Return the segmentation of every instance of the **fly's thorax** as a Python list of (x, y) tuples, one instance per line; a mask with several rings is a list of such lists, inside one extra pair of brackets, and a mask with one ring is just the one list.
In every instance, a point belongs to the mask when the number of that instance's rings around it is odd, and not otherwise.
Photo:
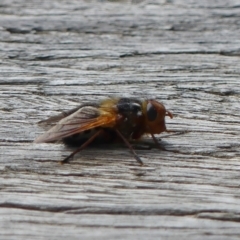
[(117, 106), (118, 112), (127, 118), (131, 119), (132, 118), (137, 118), (142, 116), (142, 105), (141, 101), (137, 99), (127, 98), (122, 98), (117, 102)]
[(144, 118), (142, 108), (142, 103), (140, 100), (133, 98), (123, 98), (119, 99), (116, 105), (118, 113), (120, 117), (117, 126), (117, 128), (128, 140), (136, 135), (138, 136), (143, 123), (144, 123)]

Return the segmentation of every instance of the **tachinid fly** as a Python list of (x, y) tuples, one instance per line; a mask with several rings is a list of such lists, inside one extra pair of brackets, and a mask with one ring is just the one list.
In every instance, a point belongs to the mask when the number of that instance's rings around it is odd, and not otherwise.
[(56, 124), (42, 135), (37, 138), (34, 142), (39, 143), (55, 142), (60, 140), (69, 145), (79, 146), (80, 147), (63, 160), (61, 163), (67, 163), (75, 154), (83, 149), (90, 144), (95, 143), (112, 143), (120, 140), (126, 144), (138, 162), (142, 165), (143, 163), (128, 141), (140, 139), (145, 134), (150, 134), (157, 145), (158, 142), (154, 135), (166, 131), (165, 120), (165, 116), (173, 117), (171, 113), (165, 109), (164, 105), (157, 101), (152, 99), (145, 100), (141, 100), (134, 98), (110, 98), (98, 103), (91, 103), (82, 105), (68, 112), (50, 118), (42, 122), (49, 125)]

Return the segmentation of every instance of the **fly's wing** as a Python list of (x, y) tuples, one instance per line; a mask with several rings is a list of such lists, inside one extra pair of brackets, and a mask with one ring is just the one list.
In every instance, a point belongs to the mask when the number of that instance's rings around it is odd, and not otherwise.
[(42, 135), (41, 135), (34, 141), (35, 143), (52, 142), (56, 141), (61, 139), (96, 127), (103, 126), (109, 126), (115, 123), (117, 115), (112, 112), (111, 109), (99, 110), (99, 107), (89, 106), (83, 106), (68, 116), (62, 119), (54, 126)]
[(43, 128), (43, 129), (47, 131), (48, 130), (55, 125), (62, 119), (72, 114), (82, 107), (87, 105), (80, 105), (82, 106), (75, 107), (75, 108), (68, 111), (65, 111), (57, 115), (51, 117), (47, 119), (43, 120), (39, 122), (38, 121), (39, 126)]

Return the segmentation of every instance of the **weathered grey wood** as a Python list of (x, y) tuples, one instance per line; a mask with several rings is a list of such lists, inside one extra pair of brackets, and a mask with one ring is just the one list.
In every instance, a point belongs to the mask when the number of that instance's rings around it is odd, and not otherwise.
[[(43, 1), (1, 0), (0, 7), (0, 179), (0, 239), (217, 239), (239, 239), (240, 235), (240, 74), (239, 28), (240, 6), (239, 1), (191, 1), (95, 1), (61, 0)], [(140, 167), (126, 148), (87, 149), (77, 156), (71, 164), (61, 165), (57, 162), (73, 150), (61, 144), (32, 144), (33, 139), (43, 131), (36, 123), (50, 116), (74, 107), (83, 102), (102, 99), (109, 95), (149, 97), (158, 98), (174, 115), (174, 119), (167, 119), (168, 129), (186, 132), (180, 135), (162, 134), (162, 143), (168, 151), (150, 150), (136, 150), (146, 165)]]

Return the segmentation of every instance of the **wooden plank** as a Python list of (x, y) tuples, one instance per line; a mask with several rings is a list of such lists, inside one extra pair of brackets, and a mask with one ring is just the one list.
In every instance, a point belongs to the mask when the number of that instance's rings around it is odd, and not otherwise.
[[(240, 152), (240, 124), (239, 43), (240, 35), (238, 23), (239, 13), (239, 1), (223, 1), (85, 1), (22, 1), (2, 0), (0, 7), (0, 54), (1, 58), (0, 95), (0, 225), (1, 239), (80, 239), (136, 239), (240, 239), (240, 192), (239, 188)], [(125, 147), (88, 148), (74, 158), (71, 164), (61, 165), (57, 163), (73, 150), (61, 144), (35, 144), (31, 142), (44, 130), (37, 125), (38, 121), (88, 101), (97, 101), (111, 95), (156, 98), (175, 114), (173, 119), (167, 119), (167, 128), (184, 134), (165, 133), (159, 136), (167, 151), (155, 150), (137, 150), (145, 165), (140, 167)]]

